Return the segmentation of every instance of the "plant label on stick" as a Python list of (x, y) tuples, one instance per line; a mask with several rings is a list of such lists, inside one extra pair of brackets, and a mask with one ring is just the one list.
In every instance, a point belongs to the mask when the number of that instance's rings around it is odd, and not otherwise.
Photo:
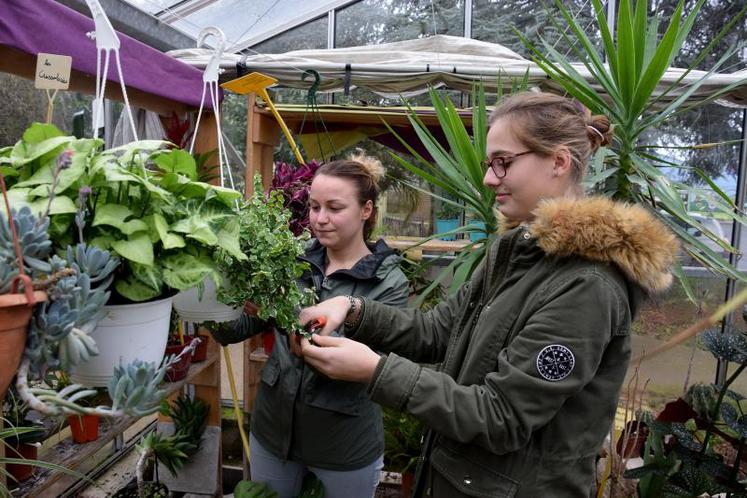
[[(35, 87), (46, 91), (48, 103), (47, 109), (46, 122), (51, 124), (54, 108), (54, 100), (59, 90), (66, 90), (69, 86), (72, 58), (68, 56), (54, 54), (40, 53), (37, 56), (37, 62), (35, 76)], [(50, 90), (54, 90), (54, 92), (50, 94)]]
[(68, 56), (44, 53), (37, 54), (37, 62), (35, 76), (35, 88), (49, 90), (64, 90), (68, 89), (69, 85), (72, 61), (72, 57)]

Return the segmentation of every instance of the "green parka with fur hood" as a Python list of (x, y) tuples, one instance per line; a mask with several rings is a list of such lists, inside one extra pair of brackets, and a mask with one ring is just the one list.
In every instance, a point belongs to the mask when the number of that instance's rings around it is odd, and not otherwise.
[[(604, 198), (550, 199), (539, 206), (531, 223), (504, 231), (491, 247), (483, 263), (459, 292), (426, 313), (413, 309), (401, 310), (365, 299), (360, 324), (347, 335), (384, 353), (367, 390), (372, 400), (413, 414), (432, 429), (425, 445), (425, 466), (418, 483), (418, 495), (442, 498), (475, 497), (495, 498), (588, 497), (592, 486), (595, 458), (614, 419), (618, 395), (629, 363), (631, 325), (645, 295), (666, 289), (672, 281), (670, 270), (679, 248), (673, 235), (641, 207), (619, 204)], [(439, 371), (415, 363), (442, 363)]]

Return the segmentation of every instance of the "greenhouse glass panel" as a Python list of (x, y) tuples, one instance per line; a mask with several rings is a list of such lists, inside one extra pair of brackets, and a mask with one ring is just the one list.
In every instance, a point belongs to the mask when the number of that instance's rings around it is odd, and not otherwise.
[[(513, 30), (514, 27), (544, 52), (540, 39), (547, 41), (563, 54), (571, 54), (571, 49), (562, 37), (563, 30), (568, 30), (566, 23), (553, 3), (540, 0), (473, 0), (472, 35), (474, 39), (501, 44), (528, 58), (529, 53)], [(564, 0), (564, 4), (573, 14), (578, 22), (585, 27), (585, 32), (601, 50), (601, 36), (596, 30), (596, 23), (592, 6), (588, 0)]]
[[(622, 411), (628, 400), (632, 401), (634, 391), (638, 400), (642, 400), (642, 408), (658, 414), (666, 403), (684, 394), (688, 387), (696, 383), (712, 383), (717, 362), (711, 354), (699, 347), (697, 337), (682, 343), (641, 364), (631, 363), (618, 405)], [(715, 309), (723, 300), (726, 280), (707, 276), (689, 278), (699, 304), (690, 303), (679, 282), (675, 282), (666, 294), (651, 297), (645, 302), (632, 328), (631, 344), (633, 358), (652, 350), (702, 317), (703, 312)], [(746, 375), (735, 387), (746, 393), (747, 379)], [(635, 387), (635, 375), (638, 371), (638, 385)]]
[(323, 17), (289, 30), (252, 47), (246, 51), (253, 53), (264, 53), (268, 54), (283, 53), (294, 50), (311, 49), (323, 49), (327, 47), (327, 17)]
[[(191, 35), (196, 36), (202, 28), (209, 26), (218, 26), (223, 30), (228, 41), (228, 45), (241, 45), (243, 41), (277, 29), (292, 28), (296, 23), (292, 21), (306, 13), (322, 8), (329, 3), (329, 0), (305, 0), (302, 8), (297, 7), (297, 2), (272, 0), (256, 0), (250, 2), (246, 0), (219, 0), (173, 23), (174, 27), (181, 29)], [(326, 26), (323, 33), (326, 40)]]
[(171, 8), (180, 3), (183, 0), (124, 0), (128, 3), (149, 14), (154, 15)]
[[(740, 146), (738, 141), (742, 138), (742, 110), (726, 107), (716, 104), (710, 104), (688, 112), (674, 115), (663, 125), (651, 130), (641, 138), (641, 144), (655, 146), (650, 151), (665, 160), (680, 166), (666, 168), (667, 175), (673, 180), (687, 185), (689, 190), (681, 192), (687, 203), (688, 211), (697, 215), (702, 223), (726, 242), (731, 241), (732, 223), (728, 218), (715, 210), (712, 193), (706, 192), (707, 183), (693, 170), (698, 167), (725, 193), (734, 200), (736, 193)], [(714, 249), (719, 249), (717, 244), (703, 236), (703, 242)], [(747, 260), (742, 258), (737, 267), (743, 271), (747, 270)], [(747, 231), (742, 232), (742, 248), (747, 247)], [(689, 258), (683, 264), (698, 266), (696, 262)], [(728, 257), (727, 251), (720, 251), (724, 257)]]
[(433, 0), (433, 2), (418, 0), (363, 0), (336, 12), (336, 35), (335, 46), (339, 48), (363, 45), (371, 45), (425, 37), (435, 34), (445, 34), (457, 36), (464, 36), (464, 0)]
[[(686, 67), (693, 63), (697, 57), (717, 35), (722, 28), (730, 21), (735, 18), (744, 5), (744, 1), (719, 1), (717, 2), (705, 2), (690, 33), (685, 41), (681, 52), (675, 59), (673, 65), (679, 67)], [(741, 22), (736, 23), (730, 30), (728, 35), (709, 51), (704, 59), (697, 65), (697, 69), (706, 70), (711, 70), (721, 57), (734, 47), (742, 43), (747, 37), (747, 20), (742, 18)], [(745, 68), (747, 64), (747, 51), (743, 48), (729, 57), (717, 71), (729, 73)], [(655, 0), (655, 10), (664, 20), (671, 19), (674, 11), (679, 0)], [(691, 0), (685, 0), (685, 12), (689, 12), (695, 2)], [(660, 25), (661, 33), (669, 23), (665, 22)]]

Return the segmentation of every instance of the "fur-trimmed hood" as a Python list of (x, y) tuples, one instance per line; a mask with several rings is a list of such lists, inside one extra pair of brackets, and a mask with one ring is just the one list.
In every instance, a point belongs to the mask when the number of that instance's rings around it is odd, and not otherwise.
[(543, 201), (534, 212), (535, 218), (529, 225), (529, 232), (536, 239), (539, 246), (546, 254), (561, 256), (577, 255), (591, 260), (614, 263), (627, 277), (651, 294), (664, 290), (672, 283), (672, 267), (678, 255), (679, 242), (666, 226), (645, 209), (639, 206), (616, 202), (604, 197), (587, 197), (583, 198), (557, 198)]

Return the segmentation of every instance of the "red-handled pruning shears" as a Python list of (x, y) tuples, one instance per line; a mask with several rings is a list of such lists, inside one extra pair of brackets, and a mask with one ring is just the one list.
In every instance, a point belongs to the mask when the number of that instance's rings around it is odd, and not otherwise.
[(311, 340), (313, 335), (318, 333), (327, 323), (327, 319), (324, 315), (318, 318), (311, 321), (304, 326), (304, 331), (297, 332), (305, 338)]

